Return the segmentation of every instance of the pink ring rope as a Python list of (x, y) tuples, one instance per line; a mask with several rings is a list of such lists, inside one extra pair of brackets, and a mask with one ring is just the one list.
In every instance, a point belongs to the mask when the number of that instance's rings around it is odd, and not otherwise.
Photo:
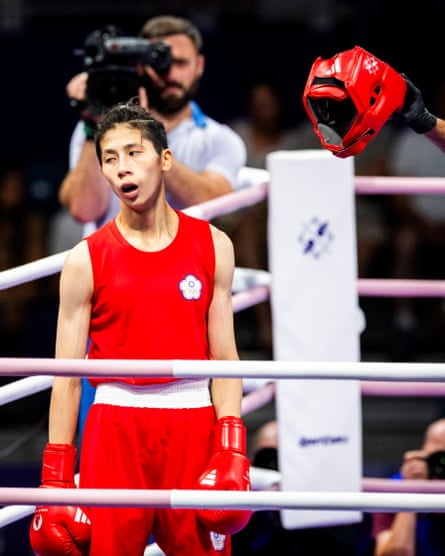
[(389, 381), (438, 382), (445, 382), (445, 363), (415, 363), (331, 361), (219, 360), (115, 360), (104, 359), (100, 360), (77, 359), (31, 358), (0, 358), (0, 376), (46, 375), (55, 376), (113, 376), (164, 377), (190, 379), (210, 377), (252, 378), (289, 379), (332, 379)]
[(354, 181), (355, 191), (358, 194), (436, 194), (440, 195), (445, 193), (445, 178), (439, 177), (411, 177), (375, 176), (356, 176)]

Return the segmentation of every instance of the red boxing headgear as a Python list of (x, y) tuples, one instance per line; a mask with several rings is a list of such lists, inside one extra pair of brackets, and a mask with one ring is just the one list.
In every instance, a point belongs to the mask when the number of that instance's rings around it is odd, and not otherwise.
[(340, 53), (328, 59), (317, 58), (313, 64), (303, 93), (303, 103), (323, 146), (341, 158), (358, 154), (379, 131), (394, 112), (402, 108), (406, 91), (406, 83), (402, 76), (386, 63), (380, 60), (360, 47), (356, 45), (354, 48)]

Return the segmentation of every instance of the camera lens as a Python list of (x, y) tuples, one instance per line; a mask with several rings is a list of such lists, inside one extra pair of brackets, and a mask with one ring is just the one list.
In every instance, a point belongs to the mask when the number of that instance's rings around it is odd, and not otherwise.
[(445, 479), (445, 451), (438, 451), (429, 455), (426, 459), (427, 464), (428, 468), (428, 474), (430, 479)]
[(167, 74), (173, 62), (170, 46), (162, 41), (154, 41), (156, 42), (150, 43), (142, 58), (143, 64), (150, 66), (159, 74)]

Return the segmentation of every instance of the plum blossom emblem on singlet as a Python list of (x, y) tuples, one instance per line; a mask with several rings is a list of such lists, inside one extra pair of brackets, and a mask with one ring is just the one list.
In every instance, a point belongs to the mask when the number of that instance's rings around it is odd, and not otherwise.
[(202, 289), (202, 283), (195, 275), (189, 274), (179, 282), (179, 287), (183, 296), (187, 300), (196, 300), (200, 298)]

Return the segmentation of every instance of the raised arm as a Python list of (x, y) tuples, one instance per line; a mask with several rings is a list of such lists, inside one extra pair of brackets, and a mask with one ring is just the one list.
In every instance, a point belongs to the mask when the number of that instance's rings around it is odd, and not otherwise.
[(427, 108), (423, 99), (421, 92), (405, 74), (401, 74), (407, 84), (407, 89), (404, 104), (402, 110), (394, 114), (394, 119), (406, 124), (413, 129), (416, 133), (423, 134), (440, 149), (445, 152), (445, 121), (430, 112)]
[(435, 126), (429, 131), (425, 133), (425, 136), (443, 151), (445, 152), (445, 120), (438, 117), (436, 121)]
[[(395, 514), (390, 527), (376, 532), (375, 539), (375, 547), (374, 556), (397, 556), (401, 554), (405, 556), (415, 556), (416, 552), (416, 536), (417, 514), (414, 512), (402, 512)], [(426, 461), (426, 457), (427, 453), (423, 450), (409, 450), (404, 455), (403, 463), (400, 470), (400, 474), (404, 480), (424, 480), (428, 479), (428, 471)]]
[[(86, 138), (85, 120), (80, 120), (73, 133), (70, 145), (70, 169), (62, 182), (58, 195), (60, 203), (68, 210), (73, 218), (82, 223), (98, 220), (105, 214), (109, 203), (110, 190), (100, 170), (96, 155), (94, 141)], [(81, 104), (85, 102), (88, 76), (87, 72), (81, 72), (73, 77), (66, 86), (66, 92), (71, 104)]]
[(229, 193), (233, 191), (231, 183), (225, 176), (215, 170), (206, 169), (196, 172), (175, 158), (171, 169), (166, 177), (166, 189), (171, 199), (179, 206), (187, 207), (195, 205)]
[(231, 192), (236, 188), (236, 182), (239, 170), (245, 165), (246, 157), (246, 149), (243, 140), (227, 126), (214, 125), (213, 121), (209, 121), (208, 135), (202, 139), (203, 144), (192, 146), (199, 151), (200, 169), (195, 170), (192, 162), (195, 158), (184, 151), (184, 146), (180, 147), (178, 152), (172, 147), (174, 158), (172, 168), (166, 176), (166, 188), (168, 195), (177, 206), (186, 207), (201, 203)]
[(105, 179), (101, 173), (96, 154), (94, 142), (89, 140), (85, 140), (81, 148), (80, 156), (75, 166), (70, 169), (62, 182), (59, 192), (59, 199), (61, 203), (70, 213), (73, 218), (82, 223), (98, 220), (105, 214), (108, 207), (110, 194), (110, 189)]

